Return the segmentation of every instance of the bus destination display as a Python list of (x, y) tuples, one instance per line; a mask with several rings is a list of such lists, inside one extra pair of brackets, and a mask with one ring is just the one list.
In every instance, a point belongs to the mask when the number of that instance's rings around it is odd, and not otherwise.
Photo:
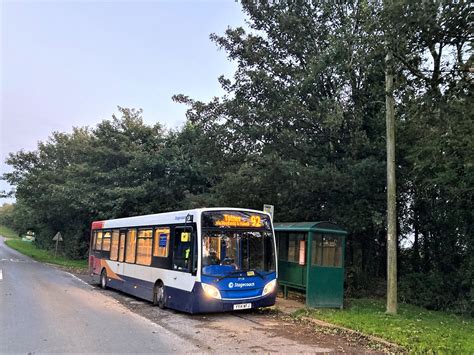
[(203, 227), (208, 228), (216, 227), (231, 228), (260, 228), (271, 229), (270, 220), (268, 216), (264, 214), (253, 213), (247, 212), (225, 211), (220, 211), (218, 212), (207, 212), (203, 213)]

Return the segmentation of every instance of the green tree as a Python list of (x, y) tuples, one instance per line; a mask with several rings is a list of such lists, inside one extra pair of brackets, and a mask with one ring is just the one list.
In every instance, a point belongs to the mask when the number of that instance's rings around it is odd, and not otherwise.
[(335, 3), (285, 2), (272, 3), (243, 1), (243, 9), (249, 15), (250, 32), (240, 28), (226, 30), (225, 36), (211, 35), (212, 39), (228, 53), (229, 58), (237, 62), (238, 67), (233, 79), (221, 77), (220, 82), (227, 94), (208, 103), (198, 102), (181, 95), (175, 98), (191, 106), (187, 118), (209, 136), (213, 137), (223, 155), (220, 165), (225, 172), (212, 189), (213, 200), (221, 204), (260, 208), (264, 202), (277, 205), (276, 219), (280, 221), (290, 220), (333, 219), (343, 224), (352, 231), (349, 242), (349, 251), (361, 248), (363, 272), (382, 276), (386, 267), (381, 259), (374, 260), (373, 253), (384, 255), (385, 241), (383, 212), (385, 208), (384, 157), (384, 51), (381, 32), (372, 18), (380, 9), (365, 2), (339, 4)]

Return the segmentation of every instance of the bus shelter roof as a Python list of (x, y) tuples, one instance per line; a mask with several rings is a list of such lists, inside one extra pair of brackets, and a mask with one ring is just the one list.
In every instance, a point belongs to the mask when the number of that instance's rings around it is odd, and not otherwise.
[(343, 228), (332, 222), (326, 221), (317, 221), (315, 222), (294, 222), (274, 223), (274, 227), (275, 231), (288, 231), (311, 232), (326, 232), (338, 234), (349, 234)]

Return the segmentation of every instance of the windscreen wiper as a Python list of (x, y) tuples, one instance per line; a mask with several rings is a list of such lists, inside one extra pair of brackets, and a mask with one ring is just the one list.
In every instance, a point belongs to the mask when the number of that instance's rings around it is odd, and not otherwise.
[(249, 276), (246, 274), (250, 271), (253, 272), (258, 276), (263, 279), (264, 279), (263, 275), (260, 273), (254, 270), (235, 270), (237, 271), (233, 271), (226, 275), (222, 276), (218, 278), (219, 281), (223, 279), (228, 278), (234, 275), (239, 275), (239, 276), (243, 273), (245, 273), (244, 277), (245, 276)]
[(235, 270), (237, 271), (233, 271), (229, 273), (218, 278), (219, 281), (226, 278), (231, 277), (233, 275), (239, 275), (245, 272), (246, 271), (239, 270), (241, 271), (239, 271)]

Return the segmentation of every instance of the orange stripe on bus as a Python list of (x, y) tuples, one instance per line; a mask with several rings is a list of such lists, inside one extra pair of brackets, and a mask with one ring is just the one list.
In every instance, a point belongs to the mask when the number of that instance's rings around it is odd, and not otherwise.
[(111, 269), (106, 260), (101, 260), (101, 266), (104, 267), (105, 267), (107, 273), (107, 277), (112, 279), (119, 280), (123, 281), (123, 279), (119, 276)]

